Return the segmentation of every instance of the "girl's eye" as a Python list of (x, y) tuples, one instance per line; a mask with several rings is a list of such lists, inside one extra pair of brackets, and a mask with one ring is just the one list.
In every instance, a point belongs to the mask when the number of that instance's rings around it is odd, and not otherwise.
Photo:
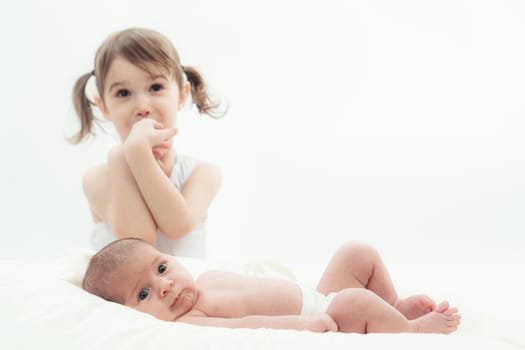
[(129, 90), (123, 89), (119, 90), (118, 90), (116, 94), (117, 97), (126, 97), (130, 95), (130, 94)]
[(148, 296), (150, 291), (149, 288), (145, 288), (141, 290), (138, 295), (138, 300), (141, 301), (145, 300)]
[(158, 266), (158, 271), (160, 274), (164, 273), (167, 269), (167, 264), (163, 263)]
[(163, 86), (160, 84), (153, 84), (150, 88), (152, 91), (157, 92), (163, 89)]

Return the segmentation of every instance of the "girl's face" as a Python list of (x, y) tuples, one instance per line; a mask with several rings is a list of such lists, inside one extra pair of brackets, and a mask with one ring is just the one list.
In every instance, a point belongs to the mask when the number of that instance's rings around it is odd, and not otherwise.
[(126, 140), (134, 123), (144, 118), (150, 118), (160, 122), (166, 129), (175, 127), (177, 111), (184, 106), (185, 100), (189, 93), (190, 87), (188, 82), (183, 82), (183, 89), (180, 91), (174, 78), (153, 64), (147, 66), (149, 73), (134, 65), (118, 55), (111, 64), (106, 78), (102, 100), (97, 103), (105, 118), (113, 122), (122, 142)]
[(198, 292), (193, 278), (185, 268), (176, 261), (172, 256), (160, 253), (154, 248), (145, 244), (141, 244), (134, 248), (133, 257), (128, 258), (128, 262), (121, 267), (114, 282), (115, 292), (123, 298), (123, 304), (152, 315), (161, 320), (174, 321), (192, 309), (198, 298)]

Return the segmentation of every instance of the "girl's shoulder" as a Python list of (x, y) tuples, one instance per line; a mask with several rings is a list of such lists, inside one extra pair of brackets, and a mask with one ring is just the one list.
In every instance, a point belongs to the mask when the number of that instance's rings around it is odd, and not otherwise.
[(222, 174), (219, 168), (215, 165), (211, 163), (205, 162), (198, 162), (195, 166), (194, 172), (204, 173), (208, 176), (217, 177), (217, 178), (221, 178)]
[(100, 221), (101, 217), (102, 209), (107, 201), (107, 196), (109, 192), (109, 180), (107, 167), (104, 163), (87, 169), (82, 178), (82, 183), (83, 191), (89, 203), (94, 221)]
[(222, 181), (222, 174), (219, 168), (215, 165), (211, 163), (203, 162), (198, 162), (195, 167), (191, 175), (193, 181), (201, 183), (206, 183), (213, 188), (217, 189), (221, 185)]
[(200, 161), (192, 157), (183, 155), (178, 155), (174, 168), (170, 176), (170, 178), (177, 188), (181, 189), (186, 186), (193, 187), (194, 184), (198, 184), (197, 186), (201, 187), (205, 184), (210, 188), (213, 193), (219, 188), (222, 182), (222, 175), (218, 167), (211, 163)]
[(87, 169), (84, 173), (82, 179), (83, 186), (87, 186), (86, 185), (90, 187), (94, 185), (107, 175), (108, 171), (107, 166), (107, 164), (101, 164), (94, 166)]
[(174, 182), (183, 184), (191, 178), (195, 177), (195, 175), (200, 176), (203, 172), (206, 176), (210, 176), (214, 178), (220, 178), (220, 172), (218, 168), (214, 165), (210, 163), (200, 161), (197, 159), (188, 155), (178, 154), (170, 177)]
[(92, 198), (98, 194), (103, 193), (108, 190), (109, 183), (108, 180), (108, 170), (106, 164), (100, 164), (87, 169), (84, 173), (82, 180), (82, 184), (84, 192), (87, 195), (88, 199)]

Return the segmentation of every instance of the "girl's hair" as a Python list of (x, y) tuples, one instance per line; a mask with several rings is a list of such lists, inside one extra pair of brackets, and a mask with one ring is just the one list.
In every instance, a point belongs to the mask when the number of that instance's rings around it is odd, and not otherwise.
[(158, 65), (177, 81), (178, 88), (182, 89), (185, 73), (187, 79), (191, 86), (192, 99), (199, 112), (215, 118), (223, 116), (216, 111), (220, 104), (212, 101), (209, 96), (203, 79), (200, 73), (194, 68), (181, 65), (179, 55), (170, 41), (163, 35), (153, 30), (141, 28), (130, 28), (112, 34), (103, 42), (96, 52), (94, 70), (79, 77), (74, 86), (73, 93), (73, 103), (81, 124), (79, 132), (69, 138), (70, 143), (79, 144), (86, 136), (94, 134), (93, 125), (98, 122), (93, 113), (92, 106), (96, 105), (86, 95), (86, 85), (91, 76), (95, 76), (98, 96), (104, 101), (104, 85), (111, 64), (116, 57), (121, 57), (148, 72), (148, 64), (154, 63)]

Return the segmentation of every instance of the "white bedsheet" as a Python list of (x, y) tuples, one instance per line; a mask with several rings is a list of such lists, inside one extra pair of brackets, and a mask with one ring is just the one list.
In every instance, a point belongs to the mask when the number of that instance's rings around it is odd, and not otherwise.
[[(106, 302), (85, 292), (78, 286), (91, 252), (76, 251), (57, 261), (39, 264), (8, 261), (0, 261), (0, 349), (158, 349), (162, 348), (187, 349), (320, 349), (525, 349), (525, 304), (522, 297), (525, 293), (524, 285), (516, 280), (516, 275), (523, 279), (521, 271), (495, 266), (457, 269), (446, 271), (401, 267), (393, 274), (396, 284), (404, 284), (404, 288), (398, 288), (399, 293), (422, 292), (413, 287), (425, 286), (425, 291), (438, 299), (445, 296), (454, 304), (459, 306), (464, 318), (459, 331), (451, 335), (421, 334), (373, 334), (365, 335), (334, 333), (321, 334), (288, 330), (256, 329), (226, 329), (160, 321), (150, 316), (117, 304)], [(243, 265), (228, 265), (189, 259), (185, 261), (194, 271), (211, 267), (218, 267), (246, 273), (291, 277), (290, 272), (277, 263), (259, 262)], [(294, 268), (294, 275), (300, 279), (309, 278), (311, 270), (306, 268)]]

